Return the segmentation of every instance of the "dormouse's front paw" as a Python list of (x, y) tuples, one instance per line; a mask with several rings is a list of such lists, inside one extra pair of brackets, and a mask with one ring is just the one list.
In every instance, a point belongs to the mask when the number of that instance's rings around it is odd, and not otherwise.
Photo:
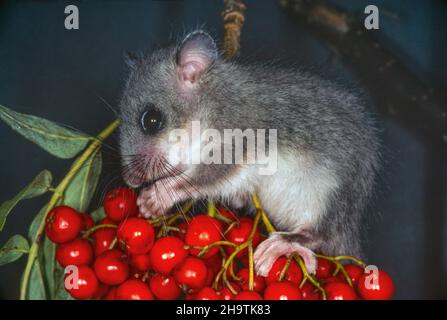
[(177, 203), (188, 199), (188, 195), (185, 191), (178, 187), (176, 179), (167, 178), (155, 182), (152, 186), (141, 191), (137, 200), (137, 205), (139, 206), (140, 212), (145, 218), (153, 218), (158, 217), (165, 213)]
[(170, 197), (168, 192), (165, 188), (158, 186), (156, 182), (154, 185), (141, 191), (137, 200), (137, 204), (139, 207), (140, 213), (146, 218), (155, 218), (160, 216), (168, 211), (174, 204), (175, 200)]
[(163, 212), (161, 205), (157, 200), (155, 193), (155, 189), (153, 187), (147, 188), (142, 190), (139, 195), (137, 200), (137, 204), (139, 207), (140, 214), (145, 218), (154, 218), (160, 216)]

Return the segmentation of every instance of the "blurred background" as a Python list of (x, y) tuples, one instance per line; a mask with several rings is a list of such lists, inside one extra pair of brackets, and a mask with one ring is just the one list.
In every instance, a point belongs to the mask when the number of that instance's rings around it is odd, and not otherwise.
[[(370, 95), (383, 142), (383, 164), (366, 236), (368, 262), (386, 269), (397, 282), (397, 299), (447, 299), (447, 176), (446, 172), (447, 102), (444, 95), (447, 88), (447, 1), (400, 0), (386, 1), (341, 0), (324, 2), (330, 7), (349, 14), (342, 16), (350, 27), (349, 31), (340, 33), (311, 15), (306, 9), (310, 2), (265, 0), (245, 0), (247, 8), (241, 42), (240, 58), (244, 61), (280, 61), (310, 68), (326, 76), (361, 86)], [(146, 50), (169, 43), (173, 39), (198, 26), (203, 26), (221, 40), (223, 32), (222, 15), (223, 1), (74, 1), (0, 1), (0, 104), (20, 112), (32, 114), (65, 124), (92, 135), (96, 134), (115, 117), (103, 100), (116, 107), (126, 73), (126, 67), (123, 60), (124, 53)], [(10, 199), (42, 169), (49, 168), (58, 182), (72, 161), (56, 159), (24, 139), (0, 122), (0, 202)], [(11, 214), (0, 237), (0, 245), (16, 233), (25, 234), (36, 212), (48, 199), (44, 197), (20, 203)], [(23, 256), (18, 262), (0, 268), (0, 299), (17, 299), (20, 278), (25, 262)], [(112, 150), (105, 153), (106, 171), (92, 205), (97, 205), (102, 192), (118, 174), (117, 156)], [(367, 4), (376, 4), (380, 11), (380, 30), (366, 31), (363, 27), (364, 9)], [(64, 7), (70, 4), (78, 5), (80, 13), (80, 30), (64, 29)]]

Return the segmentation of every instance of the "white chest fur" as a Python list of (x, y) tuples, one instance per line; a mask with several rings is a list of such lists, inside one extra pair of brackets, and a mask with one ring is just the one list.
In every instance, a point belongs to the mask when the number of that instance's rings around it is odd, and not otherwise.
[(260, 176), (257, 191), (264, 208), (277, 227), (282, 231), (292, 231), (302, 227), (310, 227), (316, 224), (326, 211), (331, 193), (337, 189), (338, 184), (335, 172), (331, 167), (330, 163), (323, 164), (317, 162), (309, 155), (302, 155), (298, 156), (290, 154), (280, 154), (278, 157), (278, 168), (275, 174), (271, 175)]

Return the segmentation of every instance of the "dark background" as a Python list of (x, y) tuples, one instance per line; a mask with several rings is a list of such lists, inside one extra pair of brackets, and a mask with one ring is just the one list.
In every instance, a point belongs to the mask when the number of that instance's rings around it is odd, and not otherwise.
[[(93, 135), (114, 119), (113, 114), (98, 95), (116, 107), (125, 74), (123, 52), (145, 50), (168, 43), (170, 39), (203, 24), (212, 34), (222, 38), (222, 1), (73, 1), (0, 1), (0, 103), (15, 110), (39, 116), (68, 125)], [(401, 124), (398, 117), (377, 114), (384, 144), (383, 152), (384, 164), (369, 226), (367, 252), (368, 262), (382, 267), (392, 275), (397, 285), (396, 299), (447, 299), (447, 246), (445, 170), (426, 170), (438, 164), (436, 156), (428, 156), (427, 142), (417, 137), (411, 129)], [(447, 3), (443, 1), (378, 1), (330, 1), (360, 16), (366, 4), (377, 4), (380, 10), (380, 31), (371, 31), (386, 46), (418, 77), (435, 88), (446, 91), (447, 83)], [(323, 72), (328, 68), (337, 77), (356, 82), (350, 71), (333, 57), (334, 53), (325, 43), (298, 26), (292, 18), (284, 13), (275, 0), (247, 0), (246, 22), (243, 30), (241, 56), (246, 60), (267, 61), (271, 59), (287, 61), (316, 68)], [(58, 182), (72, 161), (54, 158), (19, 136), (4, 124), (0, 124), (0, 202), (11, 198), (43, 168), (49, 168)], [(44, 197), (21, 203), (9, 217), (5, 229), (0, 236), (0, 245), (15, 233), (25, 234), (36, 210), (48, 199)], [(0, 268), (0, 298), (13, 299), (18, 297), (19, 279), (25, 263), (23, 258), (17, 262)], [(80, 10), (80, 30), (67, 31), (64, 27), (64, 7), (69, 4), (77, 4)], [(116, 156), (110, 151), (105, 154), (107, 166), (116, 166)], [(112, 171), (102, 179), (100, 188), (105, 189), (116, 171)], [(447, 141), (447, 131), (439, 132)], [(99, 192), (94, 199), (97, 203), (101, 196)], [(433, 200), (440, 204), (431, 209)]]

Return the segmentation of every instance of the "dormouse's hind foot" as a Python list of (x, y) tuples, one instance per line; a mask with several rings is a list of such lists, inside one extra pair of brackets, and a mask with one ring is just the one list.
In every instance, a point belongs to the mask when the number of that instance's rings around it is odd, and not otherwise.
[(284, 232), (275, 232), (270, 234), (269, 238), (259, 244), (254, 254), (255, 269), (257, 274), (265, 277), (267, 276), (275, 261), (281, 256), (289, 256), (294, 253), (297, 253), (303, 260), (308, 272), (311, 274), (315, 274), (317, 266), (317, 262), (316, 257), (313, 251), (296, 241), (291, 241), (286, 237)]

